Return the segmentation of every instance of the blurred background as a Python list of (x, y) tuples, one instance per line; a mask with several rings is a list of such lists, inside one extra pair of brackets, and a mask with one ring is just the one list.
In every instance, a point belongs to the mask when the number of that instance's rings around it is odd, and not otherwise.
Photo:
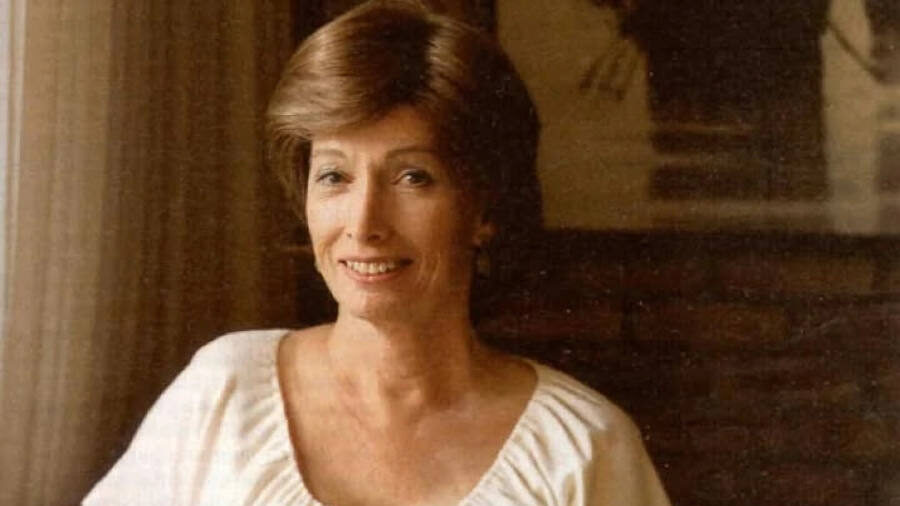
[[(633, 414), (676, 505), (900, 505), (900, 5), (894, 0), (735, 0), (708, 2), (680, 0), (442, 0), (436, 5), (491, 32), (509, 52), (534, 96), (544, 128), (539, 160), (547, 229), (529, 248), (535, 266), (479, 324), (480, 335), (496, 345), (558, 366), (594, 386)], [(297, 0), (219, 1), (5, 0), (0, 3), (0, 157), (2, 325), (0, 340), (0, 505), (74, 505), (122, 452), (145, 411), (198, 347), (223, 332), (247, 328), (294, 327), (326, 320), (335, 311), (303, 245), (306, 239), (264, 166), (260, 117), (282, 66), (299, 40), (358, 0)]]

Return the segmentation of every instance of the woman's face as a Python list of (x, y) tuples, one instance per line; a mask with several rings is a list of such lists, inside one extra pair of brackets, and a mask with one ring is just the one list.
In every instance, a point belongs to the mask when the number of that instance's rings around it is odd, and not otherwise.
[(350, 314), (372, 320), (397, 319), (426, 321), (438, 312), (465, 311), (467, 307), (474, 247), (487, 238), (492, 230), (481, 219), (435, 150), (434, 135), (430, 124), (411, 107), (399, 107), (379, 121), (363, 127), (313, 139), (310, 155), (306, 216), (318, 268), (339, 305), (341, 315)]

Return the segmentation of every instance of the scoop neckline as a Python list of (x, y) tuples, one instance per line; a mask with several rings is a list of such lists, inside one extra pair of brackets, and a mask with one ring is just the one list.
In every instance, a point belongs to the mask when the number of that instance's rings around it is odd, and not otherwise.
[[(507, 455), (511, 452), (511, 448), (525, 431), (539, 398), (542, 396), (546, 381), (544, 366), (528, 357), (515, 356), (531, 367), (535, 374), (535, 384), (531, 394), (513, 426), (490, 465), (467, 494), (460, 499), (456, 506), (466, 506), (472, 501), (482, 496), (489, 485), (507, 464), (508, 460)], [(307, 487), (299, 466), (299, 461), (294, 447), (291, 441), (285, 401), (279, 374), (278, 361), (279, 352), (283, 342), (296, 330), (288, 330), (277, 336), (271, 355), (270, 366), (271, 382), (278, 400), (278, 433), (281, 445), (285, 451), (291, 470), (291, 474), (301, 495), (309, 499), (312, 506), (332, 506), (318, 500)]]

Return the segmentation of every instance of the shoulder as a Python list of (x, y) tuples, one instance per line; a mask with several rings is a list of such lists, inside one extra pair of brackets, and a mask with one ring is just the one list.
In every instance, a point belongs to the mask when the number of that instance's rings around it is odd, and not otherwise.
[[(247, 465), (251, 460), (247, 457), (263, 451), (279, 455), (286, 453), (283, 443), (286, 439), (268, 437), (283, 429), (277, 386), (272, 367), (280, 340), (288, 333), (284, 330), (264, 330), (232, 333), (219, 337), (200, 348), (189, 363), (159, 397), (145, 417), (125, 453), (85, 500), (84, 504), (196, 504), (196, 492), (218, 493), (205, 488), (209, 472), (232, 477), (244, 469), (233, 464)], [(147, 491), (147, 483), (153, 483), (153, 491)]]
[(553, 440), (554, 445), (559, 451), (591, 460), (592, 456), (632, 451), (644, 452), (640, 431), (627, 413), (608, 398), (563, 372), (538, 364), (534, 364), (538, 374), (538, 384), (530, 409), (529, 420), (535, 431)]
[[(207, 436), (217, 433), (217, 440), (242, 433), (240, 428), (251, 413), (267, 413), (269, 418), (276, 419), (280, 408), (275, 367), (275, 358), (280, 340), (287, 332), (283, 330), (255, 330), (226, 334), (206, 344), (195, 353), (191, 361), (164, 391), (151, 408), (135, 438), (136, 442), (144, 443), (155, 440), (179, 440), (181, 445), (196, 446), (192, 451), (202, 453), (209, 443)], [(230, 432), (222, 432), (222, 427), (230, 427)]]
[(216, 399), (223, 400), (237, 394), (250, 394), (261, 389), (260, 395), (271, 389), (272, 382), (279, 343), (288, 331), (279, 329), (241, 331), (223, 335), (207, 343), (196, 351), (188, 364), (178, 375), (159, 400), (158, 404), (174, 400), (194, 404), (205, 405)]
[(613, 402), (600, 393), (565, 373), (541, 364), (535, 364), (539, 380), (535, 398), (540, 398), (544, 410), (555, 413), (567, 422), (581, 427), (585, 430), (601, 432), (634, 431), (636, 427), (628, 414)]
[(244, 363), (249, 359), (259, 359), (268, 357), (277, 347), (282, 338), (286, 336), (289, 331), (285, 329), (268, 329), (264, 330), (249, 330), (229, 333), (221, 336), (209, 342), (197, 350), (190, 364), (205, 365), (239, 363)]
[(538, 476), (548, 476), (548, 489), (553, 490), (552, 497), (567, 498), (564, 502), (595, 505), (668, 506), (668, 500), (645, 448), (640, 432), (630, 416), (606, 397), (568, 375), (546, 366), (535, 364), (539, 379), (538, 386), (528, 412), (528, 426), (527, 437), (522, 439), (524, 447), (541, 458), (521, 459), (518, 463), (526, 462)]

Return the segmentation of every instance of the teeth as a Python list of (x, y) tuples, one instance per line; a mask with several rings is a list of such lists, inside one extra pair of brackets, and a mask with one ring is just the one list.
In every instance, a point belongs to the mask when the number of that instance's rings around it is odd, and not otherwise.
[(396, 269), (398, 265), (396, 261), (380, 262), (359, 262), (349, 261), (345, 263), (351, 270), (363, 274), (371, 275), (384, 273), (392, 271)]

